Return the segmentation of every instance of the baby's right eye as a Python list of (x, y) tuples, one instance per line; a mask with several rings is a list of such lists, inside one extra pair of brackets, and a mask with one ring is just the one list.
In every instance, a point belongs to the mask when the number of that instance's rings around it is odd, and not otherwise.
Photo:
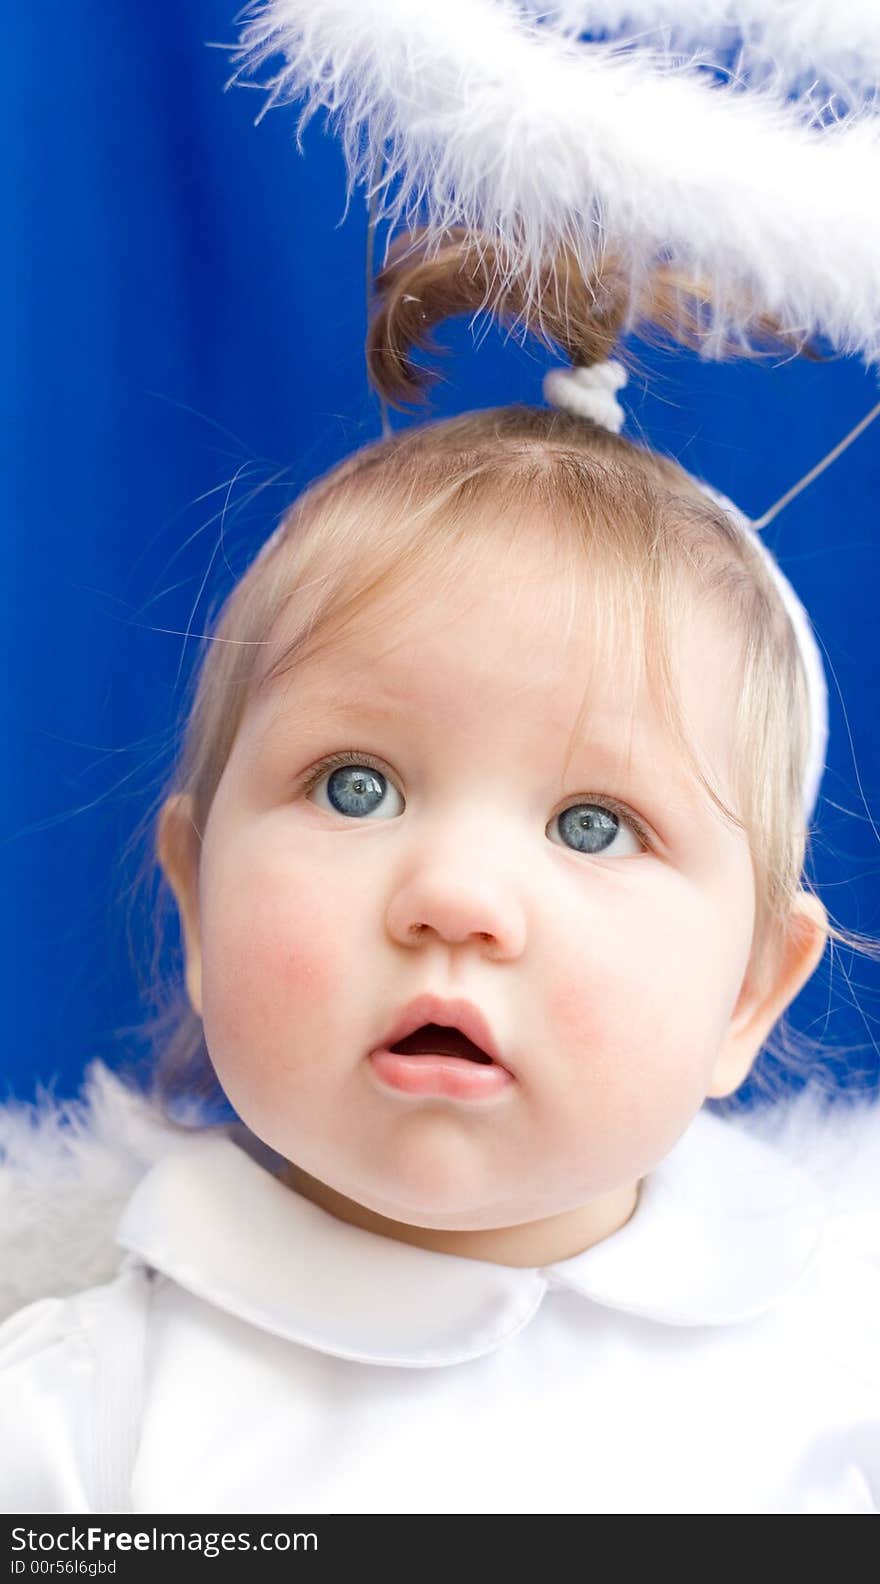
[(389, 790), (401, 801), (401, 808), (391, 810), (392, 815), (402, 812), (402, 797), (385, 772), (371, 756), (342, 753), (330, 756), (315, 767), (303, 790), (308, 795), (326, 780), (324, 795), (328, 805), (333, 812), (352, 818), (361, 818), (374, 814), (381, 806)]

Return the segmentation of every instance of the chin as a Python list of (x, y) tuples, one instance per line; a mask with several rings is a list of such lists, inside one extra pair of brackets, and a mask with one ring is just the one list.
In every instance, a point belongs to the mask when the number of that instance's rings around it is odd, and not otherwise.
[(495, 1197), (487, 1192), (483, 1195), (474, 1189), (464, 1192), (460, 1183), (452, 1184), (441, 1190), (435, 1185), (418, 1187), (411, 1183), (395, 1187), (388, 1185), (349, 1192), (345, 1196), (353, 1199), (372, 1212), (386, 1219), (429, 1230), (446, 1231), (476, 1231), (517, 1224), (521, 1218), (506, 1208), (502, 1208)]

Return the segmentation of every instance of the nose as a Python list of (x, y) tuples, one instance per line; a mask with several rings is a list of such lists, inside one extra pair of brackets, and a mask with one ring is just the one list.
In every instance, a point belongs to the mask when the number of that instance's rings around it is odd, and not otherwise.
[(387, 910), (387, 926), (392, 938), (402, 945), (410, 947), (426, 944), (432, 940), (457, 945), (473, 942), (495, 957), (514, 958), (524, 950), (526, 932), (525, 915), (522, 902), (502, 877), (489, 872), (476, 862), (466, 865), (459, 863), (454, 867), (436, 862), (419, 866), (395, 891)]

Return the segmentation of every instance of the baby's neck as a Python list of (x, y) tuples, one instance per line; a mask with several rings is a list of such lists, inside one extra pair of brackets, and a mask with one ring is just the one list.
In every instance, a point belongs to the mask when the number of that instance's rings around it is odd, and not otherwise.
[(438, 1252), (510, 1266), (540, 1268), (573, 1257), (618, 1232), (633, 1216), (638, 1202), (640, 1184), (624, 1186), (582, 1207), (546, 1218), (511, 1226), (462, 1230), (429, 1228), (389, 1219), (348, 1198), (290, 1163), (279, 1176), (284, 1184), (339, 1219), (374, 1233)]

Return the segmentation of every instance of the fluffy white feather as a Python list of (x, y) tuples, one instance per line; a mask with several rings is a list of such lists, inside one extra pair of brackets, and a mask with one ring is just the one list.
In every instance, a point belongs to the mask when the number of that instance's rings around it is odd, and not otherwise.
[(809, 1085), (795, 1097), (743, 1116), (736, 1125), (741, 1125), (809, 1174), (822, 1193), (832, 1224), (831, 1235), (839, 1249), (848, 1248), (868, 1258), (880, 1271), (880, 1101), (876, 1096), (853, 1101), (830, 1096), (817, 1086)]
[(617, 37), (637, 35), (643, 44), (651, 42), (651, 30), (661, 30), (673, 51), (699, 51), (703, 59), (724, 60), (731, 47), (735, 54), (737, 72), (754, 82), (771, 79), (788, 88), (809, 87), (816, 92), (875, 97), (880, 76), (880, 7), (875, 0), (550, 0), (523, 0), (525, 9), (570, 35), (602, 31)]
[(171, 1148), (181, 1147), (182, 1131), (163, 1120), (156, 1108), (97, 1061), (88, 1070), (80, 1100), (62, 1101), (43, 1091), (34, 1105), (12, 1103), (0, 1108), (0, 1317), (39, 1297), (66, 1294), (111, 1279), (123, 1257), (112, 1238), (122, 1208), (145, 1170)]
[[(124, 1256), (112, 1239), (121, 1210), (143, 1173), (169, 1150), (185, 1147), (186, 1135), (163, 1120), (157, 1109), (97, 1061), (89, 1069), (80, 1101), (59, 1102), (44, 1092), (35, 1106), (13, 1104), (0, 1109), (0, 1317), (39, 1297), (67, 1294), (112, 1278)], [(827, 1201), (838, 1242), (880, 1263), (880, 1104), (834, 1105), (830, 1111), (817, 1092), (806, 1090), (796, 1100), (730, 1125), (745, 1126), (813, 1176)], [(267, 1149), (263, 1163), (271, 1167), (278, 1159)], [(227, 1130), (249, 1145), (240, 1128)]]
[(281, 61), (264, 82), (271, 104), (301, 100), (300, 129), (319, 108), (329, 111), (342, 136), (351, 184), (370, 184), (380, 155), (384, 164), (375, 197), (379, 215), (391, 224), (425, 222), (438, 240), (456, 223), (488, 236), (501, 255), (501, 278), (520, 270), (536, 295), (539, 272), (561, 243), (570, 246), (587, 272), (607, 246), (624, 254), (634, 297), (658, 257), (672, 260), (712, 285), (715, 309), (702, 351), (718, 356), (727, 337), (744, 340), (755, 306), (773, 314), (794, 335), (824, 334), (841, 353), (861, 353), (870, 365), (880, 358), (880, 119), (860, 110), (821, 126), (808, 99), (790, 102), (772, 89), (744, 91), (721, 85), (689, 63), (665, 58), (656, 50), (578, 43), (530, 20), (513, 0), (446, 0), (436, 7), (421, 0), (267, 0), (249, 13), (234, 57), (240, 64), (232, 81)]

